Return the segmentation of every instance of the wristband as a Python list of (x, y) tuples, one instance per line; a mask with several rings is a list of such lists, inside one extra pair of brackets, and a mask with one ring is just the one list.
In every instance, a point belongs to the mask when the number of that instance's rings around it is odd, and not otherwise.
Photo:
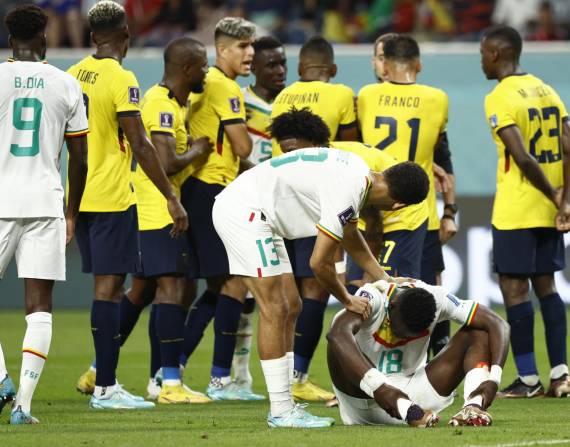
[(342, 274), (346, 273), (346, 262), (344, 261), (338, 261), (340, 262), (335, 262), (335, 269), (337, 274)]
[(374, 400), (374, 391), (376, 390), (385, 383), (385, 376), (381, 373), (375, 368), (371, 368), (365, 373), (360, 382), (360, 389)]
[(500, 385), (502, 374), (502, 368), (498, 365), (492, 365), (489, 374), (488, 380), (495, 382), (498, 385)]
[(402, 420), (407, 421), (408, 411), (413, 404), (413, 402), (407, 399), (402, 398), (398, 398), (396, 403), (399, 415)]

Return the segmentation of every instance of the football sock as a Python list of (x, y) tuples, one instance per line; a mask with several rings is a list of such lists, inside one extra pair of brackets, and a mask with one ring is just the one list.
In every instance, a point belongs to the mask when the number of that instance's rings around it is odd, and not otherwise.
[(477, 367), (472, 369), (466, 373), (464, 383), (464, 406), (475, 404), (476, 405), (482, 406), (482, 395), (478, 395), (473, 397), (474, 398), (469, 398), (470, 394), (476, 389), (478, 388), (483, 381), (488, 380), (489, 373), (489, 369), (487, 363), (483, 366)]
[(156, 324), (157, 332), (160, 343), (161, 365), (163, 369), (163, 380), (166, 385), (178, 385), (181, 383), (179, 361), (184, 339), (184, 324), (185, 316), (183, 308), (178, 305), (162, 303), (157, 305), (156, 312)]
[(93, 394), (94, 397), (98, 399), (107, 399), (111, 397), (114, 393), (117, 387), (116, 383), (115, 385), (107, 386), (100, 386), (96, 385)]
[(7, 371), (4, 357), (1, 344), (0, 345), (0, 381), (1, 381), (6, 377), (7, 373)]
[(52, 334), (52, 317), (51, 313), (45, 312), (35, 312), (26, 316), (27, 328), (24, 338), (22, 348), (22, 362), (19, 386), (14, 407), (20, 406), (25, 413), (30, 411), (32, 397), (38, 382), (49, 351)]
[(252, 377), (249, 369), (249, 365), (251, 350), (253, 330), (253, 312), (246, 313), (246, 307), (252, 306), (248, 302), (255, 302), (254, 300), (247, 298), (244, 305), (244, 309), (240, 317), (236, 339), (236, 344), (232, 364), (234, 375), (234, 379), (238, 382), (250, 384), (252, 383)]
[[(506, 308), (507, 319), (511, 327), (511, 344), (514, 358), (518, 373), (521, 378), (525, 376), (537, 376), (538, 374), (535, 360), (534, 347), (534, 312), (531, 301), (528, 301)], [(532, 383), (525, 382), (527, 385), (532, 386)]]
[(294, 365), (295, 375), (297, 378), (304, 374), (308, 373), (309, 366), (320, 339), (323, 327), (324, 314), (326, 309), (326, 303), (307, 298), (303, 298), (303, 303), (301, 312), (297, 320), (295, 331), (294, 354), (295, 352)]
[(446, 345), (448, 343), (450, 334), (450, 321), (443, 321), (436, 324), (430, 338), (429, 346), (431, 351), (432, 356), (431, 358), (435, 357)]
[(278, 417), (282, 415), (293, 408), (294, 404), (291, 395), (289, 379), (289, 362), (286, 355), (280, 358), (268, 360), (261, 360), (262, 369), (266, 382), (270, 403), (270, 412), (272, 417)]
[(359, 288), (358, 286), (351, 284), (347, 284), (346, 286), (347, 290), (351, 295), (355, 295)]
[(211, 372), (211, 377), (225, 377), (230, 376), (232, 361), (236, 343), (236, 336), (243, 307), (242, 303), (226, 295), (220, 294), (218, 298), (214, 322), (214, 329), (215, 335), (213, 360)]
[(157, 332), (157, 326), (156, 322), (157, 318), (157, 309), (158, 305), (154, 304), (151, 307), (150, 312), (148, 328), (148, 332), (150, 344), (150, 377), (153, 378), (161, 366), (161, 348), (159, 338)]
[(286, 356), (288, 363), (289, 381), (290, 385), (292, 385), (294, 381), (294, 352), (292, 351), (288, 351), (290, 352), (286, 352)]
[[(546, 343), (550, 364), (553, 369), (560, 365), (567, 366), (566, 343), (567, 337), (567, 322), (565, 306), (559, 294), (555, 293), (539, 299), (540, 306), (545, 329)], [(561, 377), (564, 373), (560, 367), (562, 374), (555, 377), (551, 376), (551, 378), (557, 378)], [(567, 367), (565, 372), (567, 373)]]
[(185, 327), (183, 353), (180, 360), (180, 365), (185, 365), (188, 359), (192, 354), (198, 345), (202, 338), (205, 330), (214, 316), (216, 311), (216, 306), (218, 295), (209, 290), (205, 290), (199, 299), (192, 305), (186, 320)]
[(91, 314), (91, 327), (95, 348), (97, 369), (96, 380), (96, 385), (103, 387), (113, 386), (116, 382), (115, 377), (119, 354), (120, 346), (120, 311), (119, 304), (108, 301), (94, 300), (92, 305)]
[(120, 303), (120, 326), (121, 342), (121, 346), (125, 343), (131, 333), (137, 322), (141, 313), (142, 309), (134, 305), (129, 299), (127, 295), (123, 295), (122, 299)]

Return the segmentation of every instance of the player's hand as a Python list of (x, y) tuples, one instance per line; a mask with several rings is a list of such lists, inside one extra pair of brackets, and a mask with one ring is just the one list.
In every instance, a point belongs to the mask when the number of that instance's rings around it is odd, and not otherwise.
[(428, 410), (423, 412), (423, 416), (419, 419), (406, 421), (411, 427), (422, 428), (427, 428), (434, 427), (438, 423), (440, 419), (438, 415), (432, 411)]
[(556, 215), (555, 221), (556, 229), (561, 232), (566, 232), (570, 231), (570, 203), (563, 201), (560, 206)]
[(214, 148), (213, 144), (208, 137), (201, 137), (195, 140), (190, 140), (189, 143), (190, 149), (196, 152), (199, 156), (208, 154), (212, 152)]
[(67, 217), (65, 218), (66, 224), (66, 245), (70, 243), (74, 236), (75, 230), (75, 223), (76, 219), (72, 217)]
[(399, 419), (401, 419), (397, 406), (397, 400), (401, 398), (402, 399), (410, 400), (408, 396), (404, 392), (399, 389), (388, 384), (384, 383), (384, 384), (374, 391), (374, 399), (378, 405), (388, 413), (392, 417)]
[(458, 231), (457, 226), (454, 220), (446, 218), (445, 219), (441, 219), (440, 223), (439, 234), (439, 238), (442, 245), (447, 243)]
[(495, 397), (498, 390), (498, 386), (496, 382), (488, 380), (483, 382), (470, 394), (469, 399), (470, 399), (478, 395), (481, 395), (483, 399), (482, 406), (485, 410), (490, 407)]
[(433, 163), (434, 184), (437, 192), (444, 193), (448, 191), (450, 187), (450, 182), (448, 178), (447, 174), (444, 169), (435, 163)]
[(370, 299), (356, 296), (351, 296), (349, 302), (345, 306), (346, 309), (357, 314), (361, 315), (365, 321), (370, 315), (371, 309), (371, 305), (369, 300)]
[(167, 202), (168, 211), (173, 221), (173, 225), (170, 234), (173, 238), (179, 237), (183, 232), (187, 230), (188, 226), (188, 217), (186, 212), (184, 208), (177, 197), (171, 197)]

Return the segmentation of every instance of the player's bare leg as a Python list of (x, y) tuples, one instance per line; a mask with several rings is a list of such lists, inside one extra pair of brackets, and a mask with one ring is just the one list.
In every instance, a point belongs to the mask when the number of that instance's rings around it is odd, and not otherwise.
[(287, 302), (287, 315), (285, 333), (286, 355), (288, 360), (289, 376), (289, 381), (292, 386), (294, 379), (294, 349), (295, 331), (297, 320), (301, 311), (301, 301), (294, 276), (290, 273), (282, 274), (282, 293)]

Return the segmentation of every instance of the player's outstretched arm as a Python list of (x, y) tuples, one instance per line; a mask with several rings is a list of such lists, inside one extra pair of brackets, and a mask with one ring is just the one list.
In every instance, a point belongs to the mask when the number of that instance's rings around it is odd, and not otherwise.
[(365, 222), (364, 239), (370, 250), (374, 258), (378, 259), (381, 251), (383, 239), (383, 225), (381, 211), (375, 206), (368, 205), (361, 210), (360, 215)]
[(357, 227), (356, 223), (349, 222), (345, 226), (343, 242), (343, 246), (347, 252), (358, 265), (375, 281), (383, 279), (386, 280), (391, 280), (390, 276), (388, 275), (376, 260)]
[(74, 235), (75, 224), (86, 182), (87, 172), (88, 168), (87, 161), (87, 135), (76, 137), (66, 137), (66, 143), (69, 157), (68, 170), (68, 180), (69, 186), (67, 207), (65, 216), (66, 222), (66, 244), (70, 242)]
[(156, 149), (165, 172), (169, 176), (173, 175), (183, 170), (187, 166), (195, 160), (201, 157), (206, 160), (205, 155), (209, 154), (213, 149), (213, 145), (206, 136), (188, 142), (189, 147), (187, 151), (179, 154), (176, 150), (176, 140), (173, 135), (162, 133), (151, 133), (151, 141)]
[(252, 141), (247, 130), (246, 124), (242, 122), (224, 126), (225, 133), (228, 137), (233, 152), (242, 159), (246, 159), (250, 154), (252, 150)]
[(514, 161), (527, 179), (539, 190), (558, 207), (559, 203), (556, 192), (550, 183), (536, 160), (530, 154), (526, 149), (520, 129), (516, 125), (512, 125), (499, 130), (498, 134)]
[(563, 231), (565, 232), (570, 231), (570, 119), (563, 120), (563, 127), (561, 140), (563, 163), (563, 175), (564, 183), (561, 203), (556, 218), (556, 226), (559, 231)]
[(188, 217), (175, 192), (159, 161), (156, 150), (148, 138), (140, 115), (134, 116), (119, 116), (118, 118), (120, 127), (122, 128), (128, 140), (137, 161), (145, 173), (167, 200), (168, 211), (173, 220), (173, 226), (171, 231), (172, 237), (177, 237), (188, 228)]

